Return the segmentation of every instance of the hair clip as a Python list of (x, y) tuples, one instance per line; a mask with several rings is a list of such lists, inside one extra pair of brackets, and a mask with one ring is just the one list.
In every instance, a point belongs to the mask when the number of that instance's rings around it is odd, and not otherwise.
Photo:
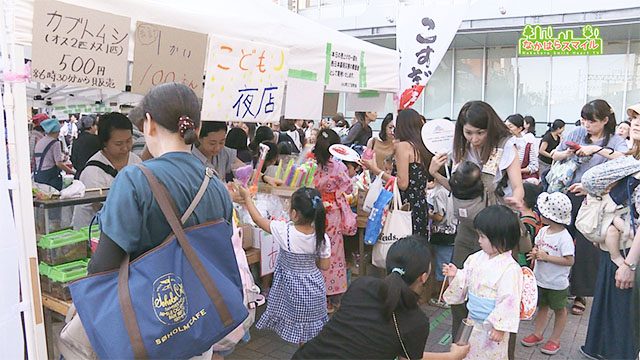
[(186, 131), (190, 130), (195, 129), (195, 124), (189, 117), (189, 116), (184, 115), (179, 118), (178, 126), (178, 130), (180, 134), (181, 137), (184, 137)]
[(314, 209), (317, 209), (320, 202), (322, 201), (320, 197), (316, 195), (311, 199), (312, 205)]
[(405, 270), (401, 268), (393, 268), (391, 272), (392, 273), (396, 273), (400, 275), (401, 277), (405, 274)]
[(328, 139), (328, 137), (329, 137), (327, 132), (322, 132), (322, 136), (323, 138)]

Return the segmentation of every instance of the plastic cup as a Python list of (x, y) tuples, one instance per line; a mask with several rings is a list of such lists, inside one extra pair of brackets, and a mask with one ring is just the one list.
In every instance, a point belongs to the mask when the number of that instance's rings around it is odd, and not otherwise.
[(472, 332), (474, 326), (474, 322), (468, 318), (462, 319), (462, 321), (455, 338), (454, 343), (461, 346), (467, 345)]

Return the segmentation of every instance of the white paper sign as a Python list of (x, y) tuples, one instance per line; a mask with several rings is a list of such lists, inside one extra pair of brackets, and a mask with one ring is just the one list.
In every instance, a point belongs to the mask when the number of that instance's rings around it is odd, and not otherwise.
[(423, 125), (421, 132), (423, 142), (429, 151), (434, 154), (451, 154), (453, 149), (453, 142), (455, 130), (455, 122), (444, 119), (435, 119), (427, 121), (425, 125)]
[(219, 36), (210, 36), (203, 100), (202, 115), (202, 120), (253, 122), (278, 122), (281, 113), (282, 103), (284, 96), (284, 87), (288, 72), (287, 60), (289, 55), (288, 49), (266, 44)]
[(153, 87), (162, 83), (173, 82), (181, 83), (190, 87), (201, 98), (203, 91), (202, 80), (206, 55), (207, 35), (166, 26), (141, 22), (136, 23), (134, 57), (132, 76), (132, 93), (145, 94)]
[(261, 230), (260, 233), (261, 239), (260, 237), (261, 269), (261, 276), (265, 276), (274, 272), (278, 255), (280, 248), (278, 244), (274, 240), (272, 235), (265, 232)]
[(382, 113), (385, 109), (386, 102), (388, 93), (368, 92), (363, 93), (355, 94), (350, 93), (346, 94), (346, 111), (365, 111)]
[(360, 75), (363, 52), (353, 49), (347, 49), (327, 43), (327, 61), (325, 73), (325, 83), (329, 91), (351, 92), (359, 93), (360, 89)]
[(288, 78), (285, 96), (285, 110), (284, 112), (285, 118), (292, 119), (319, 120), (322, 116), (324, 85), (318, 82), (292, 78)]
[(462, 21), (466, 2), (456, 1), (452, 3), (432, 0), (423, 6), (401, 6), (397, 28), (397, 46), (401, 53), (400, 80), (400, 89), (401, 93), (399, 109), (409, 108), (418, 98), (427, 82), (435, 71), (450, 45)]
[(33, 16), (32, 67), (32, 80), (46, 83), (67, 84), (78, 86), (125, 90), (127, 76), (130, 18), (55, 1), (36, 1)]

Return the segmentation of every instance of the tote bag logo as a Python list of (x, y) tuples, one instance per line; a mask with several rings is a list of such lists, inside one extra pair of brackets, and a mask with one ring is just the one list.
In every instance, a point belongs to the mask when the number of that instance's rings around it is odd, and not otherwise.
[(153, 288), (153, 306), (156, 317), (161, 322), (166, 325), (178, 324), (186, 319), (188, 310), (188, 303), (182, 280), (181, 278), (172, 273), (168, 273), (159, 277), (154, 281)]

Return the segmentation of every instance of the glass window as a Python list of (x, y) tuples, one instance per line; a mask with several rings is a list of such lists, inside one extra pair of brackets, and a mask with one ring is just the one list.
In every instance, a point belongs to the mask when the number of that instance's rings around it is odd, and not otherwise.
[(548, 89), (551, 70), (551, 59), (548, 57), (525, 57), (517, 59), (518, 69), (518, 88), (516, 108), (516, 112), (525, 115), (532, 115), (536, 120), (536, 122), (547, 123)]
[(485, 101), (491, 105), (502, 119), (513, 113), (513, 108), (516, 64), (516, 48), (489, 48), (487, 51), (486, 69)]
[[(640, 103), (640, 42), (636, 41), (637, 42), (631, 42), (629, 57), (628, 61), (629, 67), (629, 75), (627, 83), (627, 98), (626, 103), (627, 107), (636, 104)], [(623, 110), (626, 115), (626, 109), (623, 109)]]
[(473, 100), (482, 100), (483, 70), (483, 49), (470, 49), (466, 50), (456, 50), (455, 56), (454, 100), (453, 117), (457, 118), (459, 112), (462, 106), (467, 102)]
[(625, 75), (627, 43), (623, 43), (608, 43), (604, 45), (604, 54), (602, 55), (588, 57), (587, 98), (588, 102), (595, 99), (605, 99), (614, 109), (618, 113), (622, 110), (624, 99)]
[(565, 56), (552, 58), (552, 78), (550, 102), (550, 119), (562, 119), (566, 122), (573, 123), (580, 118), (580, 111), (585, 102), (586, 97), (587, 65), (587, 60), (586, 56)]
[[(445, 55), (434, 73), (429, 80), (423, 93), (425, 98), (424, 103), (424, 116), (427, 118), (433, 118), (452, 117), (451, 110), (451, 88), (452, 52), (450, 49)], [(420, 109), (416, 107), (415, 109)]]

